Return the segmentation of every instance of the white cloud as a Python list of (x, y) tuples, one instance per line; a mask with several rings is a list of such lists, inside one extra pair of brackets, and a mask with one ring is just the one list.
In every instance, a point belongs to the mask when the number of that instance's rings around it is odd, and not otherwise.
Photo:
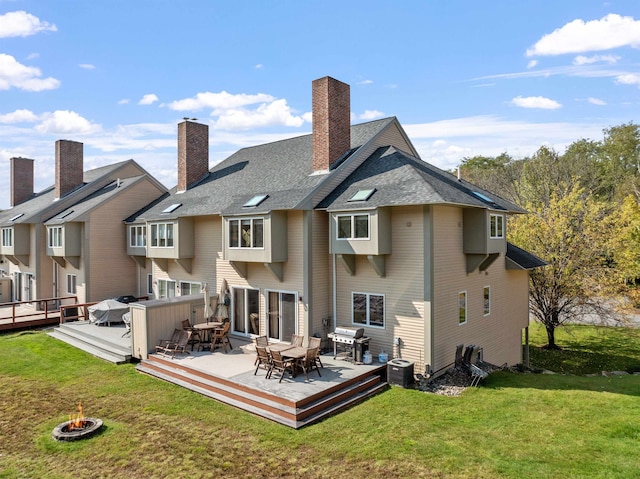
[(221, 110), (238, 108), (253, 104), (260, 103), (271, 102), (276, 99), (270, 95), (261, 93), (255, 95), (243, 94), (231, 94), (225, 91), (218, 93), (207, 92), (199, 93), (194, 97), (173, 101), (167, 105), (170, 109), (180, 111), (197, 111), (206, 108), (210, 108), (214, 110)]
[(239, 130), (272, 126), (284, 126), (299, 127), (304, 123), (304, 119), (300, 116), (293, 115), (285, 99), (280, 99), (268, 103), (264, 103), (254, 110), (250, 110), (243, 108), (228, 109), (220, 113), (218, 119), (215, 123), (215, 127), (219, 129), (230, 130)]
[(39, 78), (42, 76), (41, 72), (38, 68), (26, 66), (18, 62), (13, 56), (0, 53), (0, 90), (7, 90), (13, 87), (29, 91), (38, 91), (54, 89), (60, 87), (60, 82), (56, 79), (51, 77), (47, 78)]
[(602, 62), (610, 64), (615, 64), (621, 57), (614, 55), (594, 55), (589, 57), (581, 55), (574, 57), (573, 64), (576, 65), (581, 65)]
[(130, 103), (130, 99), (122, 99), (117, 102), (118, 106), (119, 105), (129, 104)]
[(255, 69), (262, 69), (264, 67), (263, 64), (256, 64), (255, 67)]
[(376, 110), (365, 110), (364, 113), (360, 114), (358, 118), (362, 120), (372, 120), (378, 118), (384, 117), (384, 113), (380, 111)]
[(310, 123), (312, 123), (312, 112), (306, 112), (301, 115), (301, 116), (305, 122)]
[(31, 53), (26, 57), (28, 60), (32, 60), (38, 58), (39, 58), (40, 55), (41, 54), (33, 52), (35, 53)]
[(602, 106), (607, 105), (607, 104), (604, 100), (592, 97), (588, 97), (590, 98), (587, 98), (587, 102), (588, 102), (595, 105)]
[(606, 50), (626, 46), (636, 48), (640, 47), (640, 22), (628, 16), (623, 17), (617, 14), (609, 14), (599, 20), (585, 21), (581, 19), (577, 19), (569, 23), (549, 34), (545, 34), (535, 45), (526, 51), (526, 56), (549, 55), (558, 55), (570, 53), (577, 53)]
[(16, 11), (0, 15), (0, 38), (19, 37), (25, 37), (45, 31), (57, 31), (57, 27), (53, 24), (41, 20), (37, 17), (24, 11)]
[(616, 83), (620, 84), (631, 85), (639, 85), (640, 87), (640, 75), (636, 74), (634, 74), (628, 73), (630, 74), (625, 74), (617, 76), (616, 79)]
[(530, 69), (536, 66), (537, 66), (538, 62), (537, 60), (530, 60), (527, 64), (527, 69)]
[(17, 123), (30, 122), (34, 122), (38, 120), (38, 116), (29, 110), (24, 109), (20, 109), (10, 113), (4, 114), (0, 114), (0, 123), (8, 124)]
[(158, 96), (154, 94), (146, 94), (139, 100), (138, 104), (141, 105), (150, 105), (159, 100)]
[(92, 70), (93, 70), (96, 68), (93, 64), (89, 64), (83, 63), (85, 64), (79, 64), (78, 66), (83, 69)]
[(83, 134), (94, 133), (102, 129), (99, 125), (92, 123), (75, 112), (67, 110), (58, 110), (51, 113), (46, 113), (42, 115), (43, 121), (35, 127), (37, 132), (45, 134)]
[(359, 82), (358, 81), (358, 85), (366, 85), (375, 83), (372, 81), (374, 80), (364, 80)]
[(511, 102), (513, 105), (524, 108), (551, 109), (556, 109), (561, 108), (562, 105), (556, 101), (551, 99), (539, 96), (535, 97), (523, 97), (519, 96), (512, 99)]

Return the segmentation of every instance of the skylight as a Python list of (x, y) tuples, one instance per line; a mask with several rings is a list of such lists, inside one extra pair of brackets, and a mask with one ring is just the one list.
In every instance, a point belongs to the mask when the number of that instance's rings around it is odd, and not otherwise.
[(269, 195), (257, 195), (253, 197), (242, 206), (245, 207), (255, 207), (257, 206), (265, 200), (268, 196)]
[(174, 203), (176, 204), (172, 204), (164, 209), (161, 213), (167, 214), (172, 212), (182, 205), (182, 203)]
[(481, 193), (476, 191), (472, 191), (473, 195), (485, 202), (493, 204), (494, 202), (493, 200), (489, 198), (485, 195)]
[(12, 221), (12, 222), (16, 220), (24, 215), (24, 213), (21, 213), (11, 218), (10, 221)]
[(356, 193), (348, 200), (349, 202), (362, 201), (367, 201), (372, 195), (376, 190), (375, 188), (373, 189), (360, 190)]

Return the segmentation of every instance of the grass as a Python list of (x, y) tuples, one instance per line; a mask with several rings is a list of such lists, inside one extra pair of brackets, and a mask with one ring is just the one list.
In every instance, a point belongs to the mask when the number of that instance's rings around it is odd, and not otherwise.
[[(162, 478), (222, 478), (231, 477), (264, 478), (442, 477), (465, 478), (580, 477), (613, 478), (637, 477), (637, 445), (640, 438), (640, 376), (600, 377), (499, 373), (491, 375), (480, 388), (467, 390), (460, 398), (450, 398), (395, 387), (323, 422), (296, 431), (233, 408), (171, 384), (137, 373), (132, 365), (115, 366), (95, 358), (40, 333), (0, 335), (0, 478)], [(74, 412), (81, 399), (86, 416), (102, 418), (106, 426), (102, 433), (90, 439), (74, 443), (58, 443), (51, 438), (51, 430)], [(585, 329), (582, 338), (591, 338), (593, 354), (607, 354), (597, 341), (598, 334), (630, 363), (639, 359), (635, 330), (618, 336)], [(578, 352), (587, 357), (591, 352), (584, 344)]]

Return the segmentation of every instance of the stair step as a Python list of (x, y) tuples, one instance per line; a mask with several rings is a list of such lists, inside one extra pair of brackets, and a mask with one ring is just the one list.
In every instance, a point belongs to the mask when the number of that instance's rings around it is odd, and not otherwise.
[(355, 382), (345, 383), (345, 387), (337, 390), (327, 391), (327, 394), (301, 407), (295, 407), (295, 403), (261, 390), (253, 390), (243, 385), (234, 386), (232, 381), (200, 374), (194, 374), (183, 367), (174, 367), (167, 363), (150, 358), (137, 365), (136, 369), (141, 372), (168, 381), (238, 408), (294, 428), (298, 428), (313, 423), (347, 408), (387, 388), (387, 383), (382, 381), (379, 375), (365, 376)]
[(47, 334), (52, 337), (84, 351), (92, 355), (111, 362), (118, 364), (126, 363), (130, 361), (131, 357), (130, 355), (126, 355), (118, 354), (85, 341), (79, 338), (69, 335), (64, 332), (54, 329)]
[(96, 338), (96, 336), (89, 333), (86, 333), (79, 328), (62, 324), (54, 329), (61, 333), (75, 338), (90, 344), (96, 347), (109, 350), (125, 356), (130, 356), (131, 352), (130, 347), (126, 347), (113, 342), (108, 339), (100, 337), (101, 338)]

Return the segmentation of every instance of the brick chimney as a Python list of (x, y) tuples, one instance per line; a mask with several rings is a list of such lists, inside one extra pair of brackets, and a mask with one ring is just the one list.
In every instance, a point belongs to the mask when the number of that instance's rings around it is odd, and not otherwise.
[(313, 171), (329, 170), (332, 164), (351, 148), (350, 131), (350, 86), (328, 76), (312, 81), (312, 115)]
[(177, 192), (186, 191), (188, 187), (205, 176), (209, 170), (209, 130), (208, 125), (193, 122), (188, 120), (178, 124), (178, 177)]
[(11, 207), (16, 206), (31, 198), (34, 192), (34, 160), (20, 157), (10, 158), (10, 197)]
[(55, 186), (55, 196), (58, 200), (72, 190), (83, 184), (83, 143), (69, 140), (58, 140), (55, 144), (55, 157), (56, 161), (55, 168), (56, 179)]

